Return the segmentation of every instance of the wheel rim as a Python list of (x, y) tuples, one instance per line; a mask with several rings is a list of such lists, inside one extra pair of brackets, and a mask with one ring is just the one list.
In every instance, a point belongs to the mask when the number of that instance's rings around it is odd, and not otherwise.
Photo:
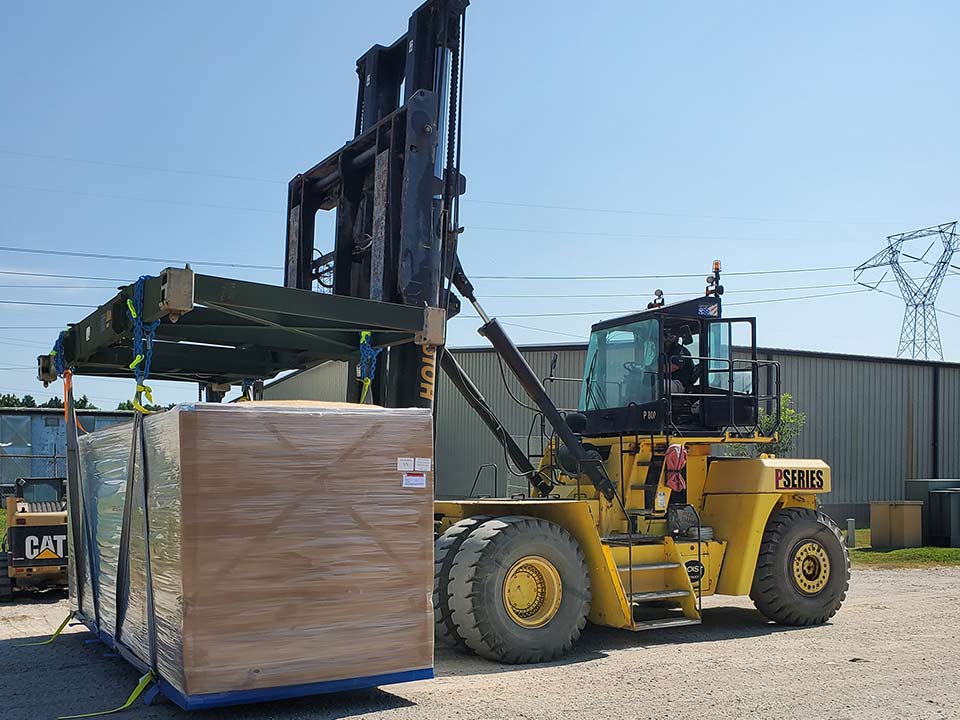
[(822, 544), (814, 540), (804, 540), (796, 547), (793, 554), (792, 569), (792, 577), (794, 584), (801, 593), (809, 596), (816, 595), (824, 589), (830, 577), (830, 562), (826, 551)]
[(531, 555), (519, 559), (507, 572), (503, 586), (503, 602), (508, 615), (515, 623), (524, 628), (538, 628), (544, 626), (557, 614), (562, 598), (562, 584), (559, 572), (551, 562), (540, 556)]

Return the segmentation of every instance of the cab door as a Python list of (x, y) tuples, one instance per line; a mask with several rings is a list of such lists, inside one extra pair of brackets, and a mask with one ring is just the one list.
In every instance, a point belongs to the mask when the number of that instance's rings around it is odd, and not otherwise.
[(703, 421), (708, 427), (727, 430), (754, 428), (757, 424), (759, 405), (756, 342), (756, 324), (754, 318), (731, 318), (706, 321), (706, 339), (704, 377), (706, 398), (704, 398)]

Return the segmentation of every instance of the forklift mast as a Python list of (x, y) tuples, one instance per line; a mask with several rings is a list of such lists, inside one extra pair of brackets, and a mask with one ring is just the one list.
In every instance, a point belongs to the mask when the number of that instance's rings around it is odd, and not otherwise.
[[(457, 314), (461, 306), (451, 287), (471, 302), (484, 322), (479, 334), (486, 336), (588, 477), (607, 499), (614, 499), (613, 487), (596, 458), (589, 456), (546, 393), (540, 381), (495, 318), (490, 320), (475, 298), (473, 288), (458, 261), (456, 247), (459, 230), (459, 199), (467, 185), (460, 171), (460, 119), (466, 0), (428, 0), (411, 15), (407, 32), (389, 46), (375, 45), (357, 61), (358, 91), (354, 138), (338, 151), (289, 183), (285, 276), (286, 287), (321, 290), (341, 295), (444, 310), (444, 321)], [(550, 493), (551, 485), (538, 473), (459, 365), (442, 347), (407, 344), (384, 348), (372, 384), (375, 402), (390, 407), (433, 407), (438, 364), (502, 445), (508, 459), (542, 496)], [(333, 249), (318, 249), (315, 234), (317, 211), (337, 208)], [(348, 381), (347, 401), (356, 402), (361, 398), (360, 383)], [(350, 378), (358, 377), (356, 362), (349, 364)]]
[[(289, 184), (284, 285), (291, 288), (320, 290), (340, 295), (422, 307), (443, 308), (454, 315), (459, 305), (444, 290), (444, 278), (450, 276), (457, 234), (457, 201), (466, 184), (459, 172), (459, 121), (464, 21), (468, 0), (427, 0), (410, 17), (407, 32), (389, 46), (375, 45), (357, 60), (358, 90), (354, 138), (313, 168), (295, 176)], [(395, 407), (432, 407), (437, 365), (437, 347), (409, 344), (382, 349), (372, 387), (376, 403)], [(336, 208), (336, 224), (332, 246), (319, 247), (315, 234), (317, 212)], [(359, 382), (348, 382), (348, 400), (357, 401), (361, 395)], [(351, 364), (349, 373), (356, 378), (356, 363)]]

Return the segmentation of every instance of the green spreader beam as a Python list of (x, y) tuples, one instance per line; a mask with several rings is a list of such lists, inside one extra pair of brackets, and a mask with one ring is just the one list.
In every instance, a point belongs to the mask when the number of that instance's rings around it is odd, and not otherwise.
[[(442, 309), (400, 305), (198, 274), (187, 268), (167, 268), (157, 277), (144, 281), (141, 319), (145, 325), (159, 319), (152, 356), (151, 379), (237, 384), (244, 379), (268, 379), (285, 370), (306, 368), (328, 360), (353, 360), (359, 358), (359, 333), (371, 330), (371, 344), (376, 348), (402, 344), (443, 345), (446, 318)], [(133, 322), (127, 303), (133, 300), (135, 283), (122, 287), (116, 296), (79, 322), (70, 326), (63, 339), (63, 362), (78, 375), (133, 377)], [(46, 355), (38, 357), (39, 377), (46, 382), (57, 379), (51, 357)]]

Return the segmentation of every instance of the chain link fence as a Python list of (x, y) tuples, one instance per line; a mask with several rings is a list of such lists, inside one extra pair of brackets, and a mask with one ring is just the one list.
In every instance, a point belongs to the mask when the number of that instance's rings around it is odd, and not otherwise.
[(52, 455), (13, 454), (0, 453), (0, 484), (12, 484), (19, 478), (66, 477), (66, 460), (65, 456)]

